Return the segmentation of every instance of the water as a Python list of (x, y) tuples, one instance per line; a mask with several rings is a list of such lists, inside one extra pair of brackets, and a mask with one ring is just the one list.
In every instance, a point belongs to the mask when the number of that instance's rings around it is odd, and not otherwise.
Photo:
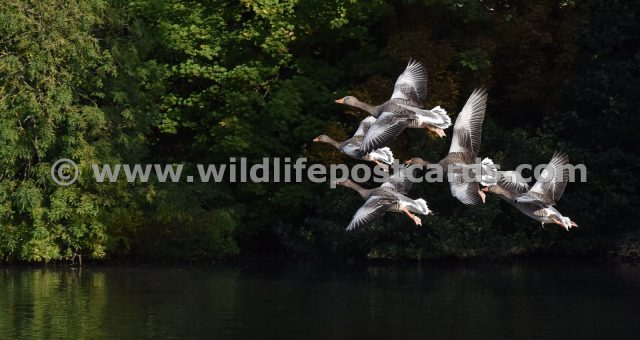
[(0, 267), (0, 338), (149, 338), (153, 337), (234, 339), (241, 338), (282, 339), (424, 338), (439, 339), (592, 339), (640, 339), (640, 265), (577, 263), (539, 263), (535, 264), (458, 264), (324, 267), (281, 265), (222, 266), (187, 268), (163, 267), (86, 267), (81, 270), (69, 269)]

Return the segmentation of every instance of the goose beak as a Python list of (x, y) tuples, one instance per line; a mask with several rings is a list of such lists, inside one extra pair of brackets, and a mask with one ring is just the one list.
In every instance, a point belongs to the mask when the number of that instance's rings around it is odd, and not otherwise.
[(480, 189), (483, 191), (484, 192), (488, 192), (488, 187), (484, 187)]
[(340, 98), (340, 99), (335, 100), (335, 103), (342, 104), (344, 104), (344, 98)]

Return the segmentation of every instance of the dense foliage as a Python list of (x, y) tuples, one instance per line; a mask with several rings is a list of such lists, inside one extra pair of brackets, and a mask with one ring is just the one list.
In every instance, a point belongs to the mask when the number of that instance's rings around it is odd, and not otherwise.
[[(636, 2), (591, 0), (583, 2), (546, 0), (537, 2), (458, 0), (386, 1), (288, 0), (198, 1), (0, 0), (0, 255), (3, 261), (46, 261), (77, 258), (141, 258), (195, 260), (254, 254), (284, 254), (294, 257), (376, 258), (556, 254), (568, 255), (616, 253), (622, 256), (639, 256), (638, 185), (634, 175), (640, 164), (637, 148), (640, 100), (640, 5)], [(425, 197), (436, 214), (425, 219), (423, 228), (415, 228), (403, 215), (391, 214), (365, 230), (348, 233), (343, 229), (361, 202), (354, 192), (311, 183), (96, 183), (91, 176), (91, 163), (155, 163), (184, 164), (186, 173), (198, 163), (226, 163), (230, 157), (308, 157), (317, 162), (355, 164), (325, 145), (313, 145), (312, 138), (323, 132), (339, 138), (349, 135), (365, 113), (337, 106), (332, 101), (348, 93), (375, 104), (388, 98), (393, 82), (411, 56), (423, 62), (429, 70), (428, 106), (442, 105), (454, 117), (474, 87), (485, 86), (490, 89), (481, 153), (506, 167), (546, 162), (555, 149), (568, 153), (573, 163), (587, 164), (588, 183), (571, 183), (558, 207), (581, 226), (569, 232), (553, 227), (544, 228), (493, 196), (481, 207), (465, 207), (450, 196), (447, 183), (419, 186), (411, 195)], [(391, 146), (398, 158), (438, 159), (448, 151), (449, 138), (438, 139), (421, 131), (407, 131)], [(54, 183), (49, 174), (52, 163), (65, 156), (80, 163), (79, 182), (65, 188)]]

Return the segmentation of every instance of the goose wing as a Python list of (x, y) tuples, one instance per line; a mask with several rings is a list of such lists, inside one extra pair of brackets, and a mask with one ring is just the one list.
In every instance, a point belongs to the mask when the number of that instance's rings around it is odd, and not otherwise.
[(383, 216), (386, 211), (393, 206), (394, 202), (392, 199), (380, 196), (372, 196), (357, 210), (348, 226), (347, 226), (346, 230), (350, 231), (354, 229), (359, 228)]
[(403, 73), (398, 77), (394, 86), (394, 90), (390, 100), (400, 100), (400, 101), (415, 107), (422, 108), (426, 99), (427, 93), (427, 70), (421, 63), (411, 59), (408, 64)]
[(549, 163), (542, 172), (540, 177), (528, 193), (529, 196), (532, 196), (543, 202), (551, 205), (556, 204), (563, 194), (569, 178), (569, 170), (567, 166), (569, 163), (569, 158), (564, 154), (556, 152)]
[(368, 117), (362, 120), (359, 125), (358, 128), (351, 139), (352, 140), (357, 143), (361, 143), (364, 138), (364, 137), (369, 130), (371, 126), (375, 123), (377, 119), (375, 117), (369, 116)]
[(472, 153), (475, 157), (478, 153), (481, 140), (481, 134), (482, 124), (484, 119), (486, 107), (487, 93), (485, 89), (476, 89), (470, 96), (457, 118), (454, 127), (451, 147), (449, 153), (457, 152)]
[(452, 196), (454, 197), (464, 204), (469, 205), (477, 205), (482, 203), (482, 199), (478, 192), (479, 188), (477, 182), (473, 181), (465, 181), (461, 173), (453, 173), (452, 175), (453, 177), (450, 182), (450, 188)]
[(499, 173), (500, 175), (496, 183), (500, 187), (505, 190), (515, 194), (523, 194), (529, 191), (529, 186), (527, 182), (515, 171), (500, 171)]
[(373, 125), (371, 125), (362, 142), (361, 148), (363, 153), (367, 154), (376, 149), (386, 146), (408, 126), (412, 118), (410, 115), (396, 114), (389, 112), (383, 112)]

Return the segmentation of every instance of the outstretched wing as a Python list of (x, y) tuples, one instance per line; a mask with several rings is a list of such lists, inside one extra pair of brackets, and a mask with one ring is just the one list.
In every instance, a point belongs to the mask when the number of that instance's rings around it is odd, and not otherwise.
[(362, 142), (361, 148), (363, 153), (367, 154), (376, 149), (386, 146), (406, 128), (411, 120), (411, 116), (407, 115), (396, 114), (388, 112), (383, 112), (373, 125), (369, 129)]
[(401, 194), (406, 195), (411, 189), (413, 182), (411, 181), (411, 177), (416, 178), (416, 174), (419, 167), (411, 165), (410, 166), (406, 166), (395, 173), (384, 183), (380, 187), (391, 190)]
[(364, 137), (369, 130), (371, 126), (375, 123), (377, 119), (375, 117), (369, 116), (368, 117), (362, 120), (359, 125), (358, 128), (351, 139), (352, 140), (357, 144), (360, 144), (364, 138)]
[(527, 182), (515, 171), (500, 171), (498, 181), (497, 179), (496, 185), (500, 186), (503, 189), (514, 194), (521, 194), (525, 193), (529, 190), (529, 186)]
[(394, 86), (394, 90), (390, 100), (399, 99), (405, 103), (420, 108), (424, 107), (427, 94), (427, 80), (428, 80), (426, 68), (420, 63), (412, 59), (411, 59), (408, 64), (403, 73), (398, 77)]
[(354, 229), (359, 228), (383, 216), (386, 211), (394, 204), (391, 199), (379, 196), (372, 196), (357, 210), (349, 225), (345, 229), (349, 231)]
[(534, 197), (543, 202), (551, 205), (556, 204), (561, 197), (564, 191), (569, 178), (569, 170), (567, 166), (569, 162), (567, 155), (556, 152), (549, 163), (542, 172), (539, 179), (534, 185), (529, 192), (529, 195)]
[(476, 205), (482, 203), (482, 199), (478, 191), (479, 191), (478, 183), (474, 181), (465, 181), (463, 175), (460, 173), (452, 173), (453, 178), (450, 181), (450, 188), (452, 196), (454, 197), (464, 204), (469, 205)]
[(449, 152), (470, 152), (474, 155), (478, 155), (481, 139), (482, 124), (484, 119), (486, 107), (487, 93), (485, 89), (476, 89), (469, 98), (457, 118), (454, 127), (451, 147)]

